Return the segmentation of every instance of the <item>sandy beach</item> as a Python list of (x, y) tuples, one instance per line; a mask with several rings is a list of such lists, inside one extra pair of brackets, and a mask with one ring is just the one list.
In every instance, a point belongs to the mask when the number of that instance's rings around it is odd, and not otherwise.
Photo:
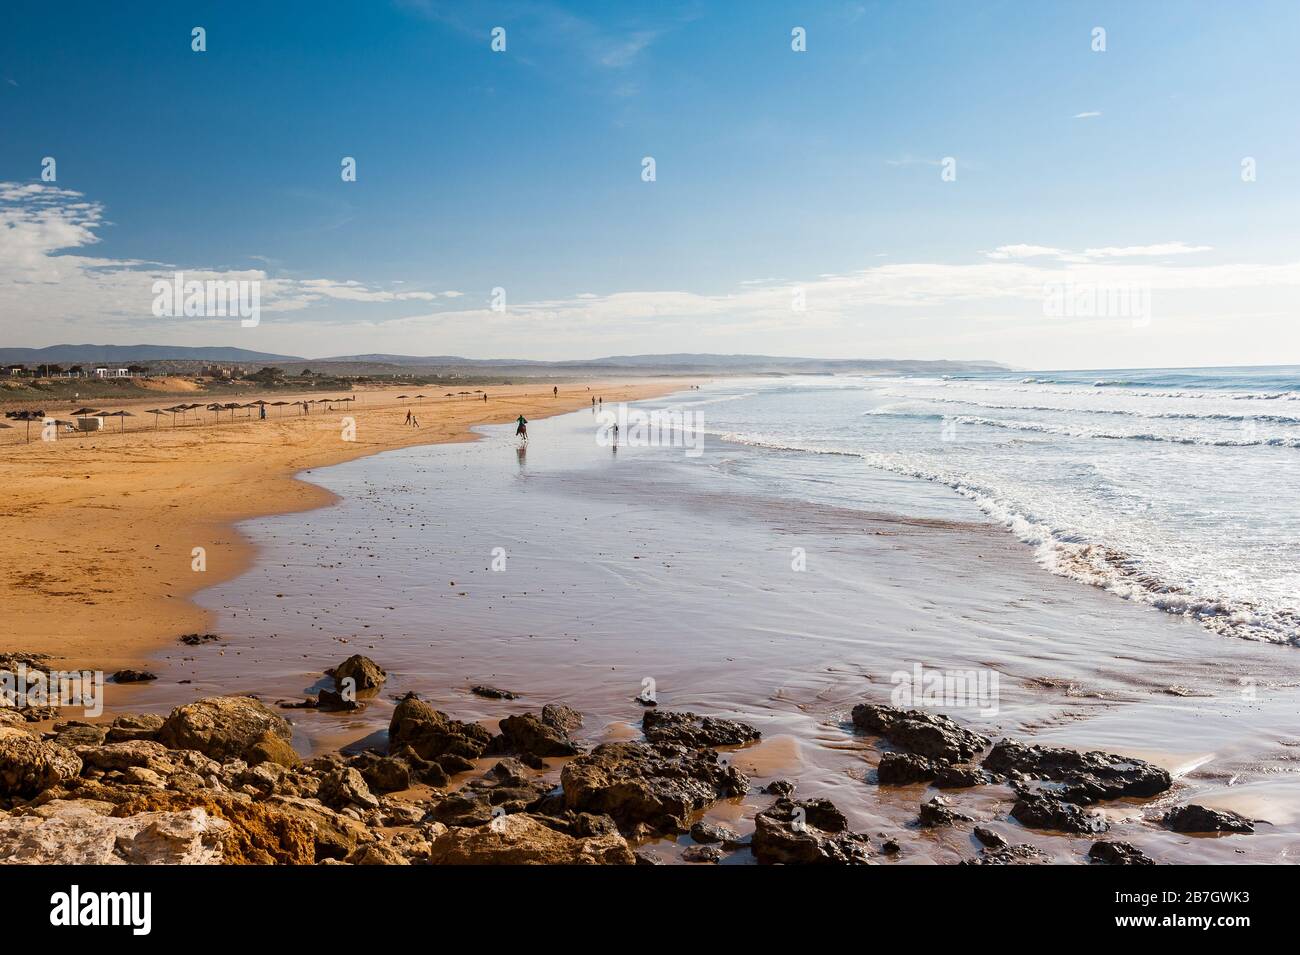
[[(112, 418), (106, 431), (39, 441), (39, 423), (29, 444), (22, 425), (0, 432), (0, 482), (8, 491), (0, 510), (0, 532), (10, 544), (0, 551), (0, 598), (11, 621), (0, 650), (50, 654), (59, 664), (110, 671), (139, 663), (152, 650), (182, 634), (208, 630), (212, 617), (188, 599), (194, 592), (240, 574), (248, 567), (254, 551), (232, 524), (255, 516), (311, 509), (330, 502), (330, 493), (297, 477), (301, 472), (394, 448), (472, 439), (471, 426), (512, 420), (520, 413), (532, 419), (589, 406), (593, 394), (612, 402), (671, 392), (680, 382), (623, 381), (561, 384), (558, 398), (543, 384), (487, 386), (488, 395), (445, 397), (446, 388), (358, 390), (356, 401), (304, 415), (295, 407), (273, 408), (264, 422), (239, 411), (215, 425), (211, 412), (191, 412), (186, 426), (173, 427), (167, 418), (156, 429), (145, 409), (158, 407), (158, 397), (113, 404), (134, 413), (123, 433)], [(281, 390), (268, 397), (280, 402), (323, 397), (319, 393), (289, 394)], [(355, 419), (355, 441), (342, 438), (345, 417)], [(203, 548), (206, 570), (195, 571), (195, 548)], [(419, 418), (419, 429), (404, 425), (407, 407)], [(427, 393), (425, 400), (398, 400), (398, 394)], [(64, 416), (65, 409), (48, 407), (49, 414)]]

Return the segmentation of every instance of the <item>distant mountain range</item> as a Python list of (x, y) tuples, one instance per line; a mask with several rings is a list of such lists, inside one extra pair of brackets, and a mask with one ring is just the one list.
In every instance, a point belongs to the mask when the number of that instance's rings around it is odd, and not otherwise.
[(408, 374), (417, 371), (444, 374), (478, 374), (584, 375), (619, 372), (642, 375), (682, 373), (707, 374), (953, 373), (1008, 370), (1005, 365), (989, 361), (931, 361), (871, 359), (838, 359), (682, 353), (651, 355), (624, 355), (582, 360), (546, 361), (519, 359), (472, 359), (455, 356), (412, 356), (388, 354), (365, 354), (312, 359), (226, 347), (195, 347), (152, 345), (84, 345), (52, 345), (44, 348), (0, 348), (0, 364), (22, 364), (32, 367), (42, 364), (165, 364), (174, 368), (186, 363), (272, 364), (293, 372), (305, 367), (341, 375)]

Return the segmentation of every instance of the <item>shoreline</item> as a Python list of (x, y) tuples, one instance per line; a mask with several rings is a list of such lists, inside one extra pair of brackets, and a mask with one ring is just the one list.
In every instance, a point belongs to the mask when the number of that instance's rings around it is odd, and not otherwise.
[[(273, 414), (265, 421), (239, 418), (214, 424), (151, 427), (59, 438), (55, 444), (6, 442), (0, 477), (12, 495), (0, 512), (0, 533), (26, 546), (7, 550), (0, 561), (0, 597), (25, 627), (0, 644), (0, 651), (46, 654), (52, 663), (106, 671), (139, 666), (182, 634), (207, 632), (214, 616), (192, 600), (198, 592), (234, 579), (256, 565), (257, 549), (236, 527), (249, 519), (319, 509), (337, 501), (335, 494), (302, 478), (309, 471), (400, 448), (477, 440), (473, 427), (510, 421), (519, 414), (538, 419), (588, 407), (592, 394), (618, 402), (668, 395), (681, 389), (691, 380), (582, 382), (563, 385), (557, 398), (535, 384), (488, 386), (489, 402), (432, 395), (422, 401), (398, 400), (399, 387), (352, 392), (360, 400), (317, 415)], [(341, 439), (341, 419), (355, 419), (355, 441)], [(418, 431), (402, 424), (408, 405), (422, 421)], [(124, 403), (141, 413), (151, 399)], [(202, 548), (202, 571), (196, 568), (196, 548)]]

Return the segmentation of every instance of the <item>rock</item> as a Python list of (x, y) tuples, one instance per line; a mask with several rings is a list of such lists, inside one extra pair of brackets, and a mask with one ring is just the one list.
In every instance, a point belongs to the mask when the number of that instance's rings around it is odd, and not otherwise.
[(166, 720), (159, 714), (124, 714), (115, 718), (110, 725), (105, 740), (110, 743), (134, 739), (154, 739)]
[(1105, 799), (1154, 796), (1170, 788), (1173, 780), (1167, 771), (1144, 761), (1095, 751), (1081, 753), (1074, 750), (1027, 745), (1005, 738), (997, 743), (982, 764), (985, 769), (1004, 775), (1018, 774), (1040, 780), (1049, 780), (1062, 784), (1052, 791), (1055, 796), (1067, 802), (1086, 805)]
[(339, 811), (350, 806), (357, 806), (367, 809), (378, 808), (379, 802), (370, 791), (363, 777), (356, 769), (349, 767), (341, 767), (326, 774), (320, 781), (318, 797), (322, 803)]
[(921, 826), (929, 828), (950, 825), (960, 821), (969, 822), (974, 820), (970, 817), (954, 810), (950, 801), (941, 796), (936, 796), (921, 805), (919, 813), (918, 821)]
[(586, 838), (576, 838), (561, 832), (526, 814), (499, 816), (488, 825), (475, 828), (451, 828), (440, 834), (431, 844), (429, 861), (435, 864), (466, 865), (516, 865), (633, 864), (637, 861), (622, 835), (612, 833)]
[(681, 857), (683, 861), (690, 863), (719, 863), (723, 857), (722, 851), (715, 846), (709, 845), (688, 846), (682, 853)]
[(973, 831), (973, 835), (983, 846), (994, 849), (1006, 848), (1009, 844), (1003, 836), (996, 832), (985, 827), (976, 826)]
[(174, 709), (158, 732), (158, 739), (169, 747), (197, 750), (214, 759), (240, 758), (251, 762), (253, 757), (262, 756), (262, 752), (254, 749), (269, 735), (288, 743), (292, 735), (290, 725), (284, 718), (253, 698), (238, 696), (228, 696), (203, 699)]
[(113, 681), (119, 684), (125, 684), (152, 681), (158, 679), (157, 675), (149, 671), (130, 669), (123, 669), (115, 672), (112, 676)]
[[(317, 709), (328, 712), (354, 712), (363, 708), (363, 704), (356, 699), (352, 693), (337, 692), (329, 689), (320, 689), (316, 700), (305, 700), (299, 705), (303, 708)], [(285, 708), (297, 708), (297, 706), (291, 706)]]
[(911, 753), (887, 752), (882, 754), (877, 769), (877, 782), (881, 785), (905, 785), (934, 779), (940, 767), (944, 765), (928, 758)]
[(17, 728), (25, 728), (28, 722), (22, 713), (10, 707), (0, 704), (0, 726), (9, 726)]
[(994, 780), (992, 776), (982, 770), (971, 766), (944, 766), (938, 770), (933, 781), (934, 786), (941, 789), (960, 788), (966, 788), (984, 785)]
[(74, 751), (58, 744), (42, 741), (26, 731), (9, 726), (0, 726), (0, 797), (31, 798), (52, 787), (76, 778), (82, 770), (82, 760)]
[(565, 765), (561, 776), (565, 808), (611, 816), (625, 833), (641, 827), (651, 832), (684, 832), (688, 816), (722, 798), (743, 795), (748, 789), (748, 779), (732, 766), (724, 765), (714, 750), (691, 750), (684, 747), (627, 742), (604, 744)]
[(345, 861), (354, 865), (411, 865), (410, 860), (395, 847), (383, 842), (373, 842), (357, 848)]
[(645, 713), (642, 720), (643, 731), (648, 742), (657, 744), (668, 743), (699, 748), (747, 743), (759, 739), (762, 733), (750, 725), (737, 721), (697, 715), (691, 712), (674, 712), (655, 709)]
[(514, 700), (518, 698), (517, 693), (486, 685), (476, 685), (470, 688), (472, 693), (481, 697), (492, 699), (509, 700)]
[(955, 763), (968, 762), (989, 745), (988, 738), (964, 729), (947, 717), (918, 710), (903, 710), (898, 708), (873, 704), (859, 704), (852, 709), (852, 719), (855, 726), (884, 738), (898, 747), (921, 756)]
[(389, 727), (390, 753), (405, 745), (423, 760), (434, 760), (445, 755), (452, 755), (474, 760), (482, 755), (493, 738), (491, 733), (484, 727), (476, 723), (466, 723), (454, 720), (411, 694), (407, 694), (396, 706)]
[(690, 830), (690, 837), (699, 843), (706, 844), (721, 843), (729, 847), (735, 847), (742, 844), (742, 839), (737, 833), (726, 827), (701, 821), (695, 823)]
[(565, 731), (545, 722), (535, 714), (528, 713), (506, 717), (500, 721), (502, 740), (495, 745), (506, 751), (513, 751), (539, 758), (576, 755), (580, 750)]
[(783, 779), (777, 779), (771, 781), (763, 787), (761, 791), (767, 794), (777, 796), (790, 796), (795, 790), (795, 784)]
[(209, 643), (218, 642), (220, 638), (218, 635), (209, 633), (194, 633), (181, 636), (179, 640), (182, 644), (190, 646), (196, 646)]
[(411, 773), (409, 765), (400, 759), (390, 757), (376, 757), (372, 754), (366, 754), (372, 758), (364, 760), (364, 765), (357, 766), (366, 782), (373, 792), (388, 793), (409, 789), (411, 785)]
[(16, 816), (0, 819), (0, 862), (12, 864), (61, 865), (148, 864), (152, 865), (211, 864), (223, 862), (223, 848), (231, 827), (227, 822), (198, 808), (175, 812), (144, 812), (124, 818), (110, 817), (76, 802), (55, 802), (44, 816)]
[(124, 770), (130, 767), (145, 767), (157, 770), (170, 771), (175, 769), (172, 752), (160, 743), (150, 740), (130, 740), (97, 746), (81, 747), (76, 751), (86, 767), (105, 771)]
[(1086, 835), (1104, 832), (1109, 828), (1108, 823), (1098, 815), (1086, 813), (1079, 805), (1064, 801), (1056, 796), (1041, 792), (1026, 791), (1021, 793), (1011, 812), (1012, 816), (1028, 827), (1055, 830)]
[(887, 855), (895, 855), (901, 853), (901, 846), (896, 839), (889, 839), (884, 842), (881, 847), (882, 854)]
[(868, 857), (868, 842), (866, 837), (848, 831), (846, 818), (829, 800), (815, 799), (796, 801), (783, 797), (757, 815), (752, 847), (756, 859), (762, 864), (866, 864)]
[(1110, 865), (1155, 865), (1154, 861), (1130, 844), (1123, 842), (1098, 841), (1093, 844), (1088, 852), (1091, 862)]
[(1217, 810), (1193, 804), (1172, 808), (1164, 815), (1162, 822), (1168, 828), (1179, 833), (1254, 833), (1254, 822), (1234, 812)]
[(55, 725), (55, 736), (52, 742), (74, 749), (81, 746), (91, 746), (103, 744), (106, 738), (106, 727), (83, 724), (73, 725)]
[(249, 750), (246, 759), (250, 765), (257, 765), (263, 763), (272, 763), (287, 767), (293, 767), (301, 764), (301, 758), (291, 746), (288, 741), (272, 733), (267, 733)]
[(125, 777), (128, 782), (134, 784), (161, 788), (165, 785), (166, 781), (160, 774), (146, 767), (135, 766), (128, 769), (124, 772)]
[(583, 726), (583, 715), (565, 704), (545, 704), (541, 711), (542, 722), (566, 734), (570, 734)]
[(986, 865), (1034, 865), (1049, 864), (1053, 861), (1048, 855), (1032, 845), (1024, 844), (1006, 845), (993, 849), (985, 850), (978, 860), (972, 860), (973, 864)]
[(334, 678), (336, 689), (343, 691), (350, 685), (345, 681), (351, 681), (351, 688), (358, 691), (377, 689), (386, 682), (387, 673), (372, 660), (362, 655), (357, 654), (350, 657), (338, 666), (325, 672)]

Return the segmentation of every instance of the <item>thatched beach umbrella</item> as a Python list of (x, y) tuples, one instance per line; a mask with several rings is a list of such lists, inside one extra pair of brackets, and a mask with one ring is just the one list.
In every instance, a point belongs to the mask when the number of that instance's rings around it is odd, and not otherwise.
[[(271, 406), (275, 407), (282, 408), (291, 404), (290, 402), (284, 401), (271, 402)], [(282, 411), (280, 412), (281, 416), (282, 416)]]
[(76, 417), (97, 416), (102, 413), (94, 408), (85, 407), (69, 412), (71, 416)]
[(14, 420), (24, 421), (26, 425), (26, 442), (30, 444), (30, 425), (32, 421), (38, 420), (42, 421), (46, 418), (44, 410), (34, 410), (30, 411), (23, 411), (7, 412), (5, 417)]
[(144, 412), (155, 415), (155, 431), (159, 426), (161, 415), (167, 413), (164, 409), (150, 409)]
[(127, 417), (133, 417), (136, 415), (124, 410), (119, 410), (119, 411), (104, 413), (102, 417), (118, 417), (120, 422), (119, 430), (124, 432), (124, 419)]

